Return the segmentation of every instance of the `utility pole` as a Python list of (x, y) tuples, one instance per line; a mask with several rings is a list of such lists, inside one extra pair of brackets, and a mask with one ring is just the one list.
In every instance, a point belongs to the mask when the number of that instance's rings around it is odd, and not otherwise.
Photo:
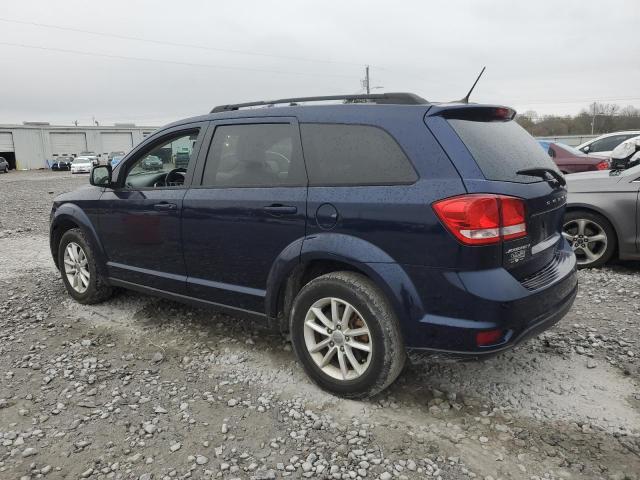
[(364, 81), (367, 95), (371, 94), (370, 93), (370, 80), (369, 69), (369, 65), (366, 65), (365, 68), (365, 79)]
[(593, 112), (591, 126), (591, 132), (592, 136), (594, 134), (594, 130), (596, 117), (596, 107), (597, 105), (595, 101), (592, 105), (593, 109)]

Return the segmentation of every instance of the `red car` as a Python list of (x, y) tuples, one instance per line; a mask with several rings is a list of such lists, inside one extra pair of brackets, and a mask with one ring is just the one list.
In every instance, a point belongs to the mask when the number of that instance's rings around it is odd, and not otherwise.
[(577, 149), (567, 145), (546, 141), (539, 141), (540, 145), (544, 148), (559, 168), (564, 174), (588, 171), (605, 170), (609, 169), (610, 165), (607, 158), (599, 156), (586, 154)]

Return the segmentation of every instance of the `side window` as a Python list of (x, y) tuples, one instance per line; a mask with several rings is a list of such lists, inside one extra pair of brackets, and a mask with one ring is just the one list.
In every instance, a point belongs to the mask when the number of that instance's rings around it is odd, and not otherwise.
[(193, 150), (199, 134), (199, 128), (188, 132), (181, 132), (163, 141), (138, 157), (128, 170), (124, 186), (131, 187), (156, 187), (179, 186), (183, 183), (185, 173), (192, 159)]
[(416, 172), (395, 140), (386, 132), (379, 128), (370, 126), (335, 124), (309, 124), (300, 125), (304, 152), (309, 174), (309, 184), (318, 186), (323, 185), (386, 185), (414, 183), (417, 179)]
[(243, 124), (221, 126), (217, 127), (208, 153), (202, 179), (202, 185), (222, 187), (252, 187), (297, 186), (306, 185), (306, 173), (297, 138), (297, 128), (290, 124)]
[(550, 146), (548, 150), (548, 153), (550, 157), (554, 158), (556, 155), (556, 154), (552, 147)]
[(592, 153), (606, 151), (611, 151), (623, 141), (631, 137), (629, 136), (621, 135), (614, 136), (602, 139), (591, 144), (589, 152)]

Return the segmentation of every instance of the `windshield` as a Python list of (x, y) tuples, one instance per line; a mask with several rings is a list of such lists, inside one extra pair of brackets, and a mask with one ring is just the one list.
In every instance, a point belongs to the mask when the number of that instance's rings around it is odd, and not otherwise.
[(554, 162), (536, 140), (514, 121), (483, 121), (463, 119), (449, 119), (448, 121), (469, 150), (485, 177), (490, 180), (530, 183), (539, 182), (541, 178), (527, 175), (518, 175), (516, 171), (533, 168), (544, 168), (558, 171)]

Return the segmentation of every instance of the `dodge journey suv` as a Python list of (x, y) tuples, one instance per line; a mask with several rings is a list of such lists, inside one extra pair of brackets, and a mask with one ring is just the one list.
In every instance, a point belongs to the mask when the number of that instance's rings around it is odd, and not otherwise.
[[(180, 121), (160, 129), (127, 154), (113, 170), (110, 165), (93, 167), (89, 186), (55, 198), (51, 214), (50, 243), (52, 254), (70, 296), (84, 304), (107, 300), (115, 286), (202, 306), (211, 306), (228, 313), (261, 318), (289, 334), (299, 362), (313, 381), (331, 392), (353, 398), (371, 396), (389, 386), (401, 372), (409, 351), (416, 350), (457, 358), (479, 358), (502, 351), (553, 325), (569, 311), (577, 291), (576, 260), (561, 231), (566, 195), (564, 178), (538, 144), (513, 119), (516, 112), (506, 107), (463, 103), (435, 104), (411, 94), (303, 98), (215, 107), (210, 114)], [(145, 168), (151, 158), (159, 168)]]

